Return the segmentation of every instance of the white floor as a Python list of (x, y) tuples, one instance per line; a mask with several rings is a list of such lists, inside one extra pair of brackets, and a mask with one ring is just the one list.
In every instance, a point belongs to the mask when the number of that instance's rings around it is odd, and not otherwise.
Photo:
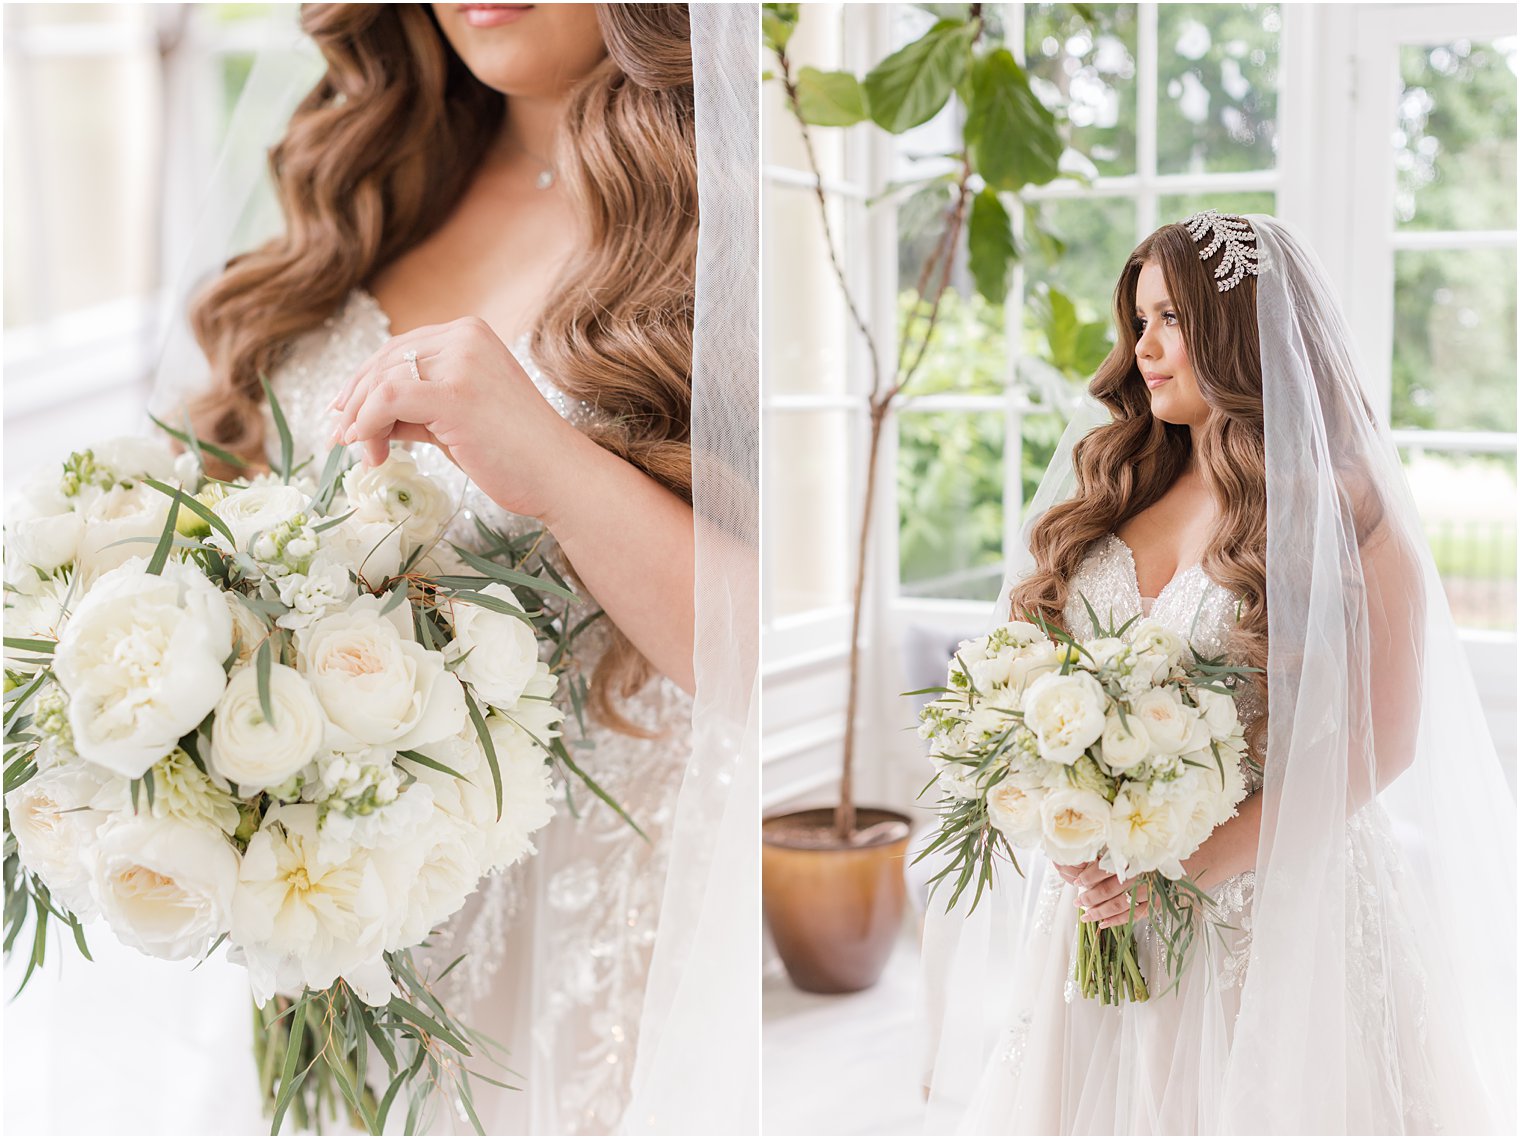
[(768, 973), (763, 986), (762, 1095), (762, 1133), (768, 1135), (920, 1135), (923, 1112), (918, 1025), (918, 937), (905, 935), (899, 942), (878, 985), (863, 992), (835, 997), (803, 993), (792, 986), (777, 963), (774, 975)]

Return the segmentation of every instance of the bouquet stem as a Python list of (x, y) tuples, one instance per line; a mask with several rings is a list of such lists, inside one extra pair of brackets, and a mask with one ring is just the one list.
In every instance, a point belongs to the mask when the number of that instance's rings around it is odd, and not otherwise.
[(1096, 999), (1105, 1005), (1116, 1005), (1122, 1002), (1142, 1002), (1149, 1000), (1149, 991), (1137, 957), (1133, 925), (1103, 929), (1093, 922), (1079, 922), (1074, 977), (1079, 991), (1085, 999)]

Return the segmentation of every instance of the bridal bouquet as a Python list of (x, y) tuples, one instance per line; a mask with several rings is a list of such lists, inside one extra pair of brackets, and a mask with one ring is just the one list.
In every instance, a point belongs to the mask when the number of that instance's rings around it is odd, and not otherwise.
[(177, 457), (166, 442), (122, 438), (77, 453), (31, 480), (5, 520), (5, 951), (33, 918), (31, 974), (43, 961), (49, 917), (66, 924), (87, 957), (82, 922), (101, 918), (120, 941), (161, 959), (205, 959), (224, 941), (253, 984), (260, 1069), (276, 1133), (288, 1111), (305, 1127), (345, 1100), (355, 1121), (379, 1135), (398, 1092), (407, 1091), (411, 1132), (429, 1088), (442, 1084), (473, 1118), (468, 1075), (490, 1040), (456, 1020), (431, 988), (439, 980), (411, 953), (474, 892), (481, 878), (534, 853), (532, 835), (552, 817), (552, 774), (557, 765), (585, 779), (560, 738), (556, 675), (574, 635), (565, 604), (575, 597), (546, 561), (532, 567), (537, 535), (511, 539), (478, 523), (486, 548), (479, 554), (440, 541), (456, 509), (445, 490), (401, 450), (377, 468), (349, 467), (336, 447), (318, 476), (292, 464), (292, 438), (272, 399), (283, 452), (278, 471), (228, 482), (206, 476), (203, 453), (245, 467), (233, 456), (165, 426), (188, 449)]
[[(1161, 623), (1135, 617), (1116, 629), (1104, 629), (1089, 605), (1096, 637), (1080, 643), (1047, 623), (1015, 621), (960, 645), (950, 665), (947, 685), (913, 694), (938, 694), (921, 712), (919, 734), (929, 741), (940, 794), (938, 833), (919, 858), (945, 851), (949, 861), (933, 882), (953, 881), (950, 909), (974, 880), (973, 909), (991, 880), (994, 857), (1007, 856), (1018, 870), (1013, 847), (1040, 848), (1054, 863), (1073, 864), (1095, 860), (1122, 879), (1138, 879), (1148, 892), (1150, 925), (1165, 948), (1168, 972), (1179, 977), (1194, 934), (1193, 909), (1208, 909), (1209, 897), (1183, 877), (1183, 864), (1219, 824), (1234, 816), (1247, 791), (1240, 765), (1247, 752), (1231, 689), (1249, 669), (1201, 657)], [(1137, 961), (1133, 920), (1109, 929), (1081, 923), (1074, 978), (1083, 995), (1107, 1003), (1148, 1000), (1147, 984)]]

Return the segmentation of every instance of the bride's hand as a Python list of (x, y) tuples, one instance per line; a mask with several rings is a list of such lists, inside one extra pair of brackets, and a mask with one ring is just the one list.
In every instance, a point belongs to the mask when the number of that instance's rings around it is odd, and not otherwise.
[[(489, 325), (478, 317), (467, 317), (444, 324), (420, 327), (389, 340), (346, 383), (330, 407), (340, 412), (332, 441), (364, 446), (366, 463), (383, 463), (391, 440), (428, 442), (439, 447), (477, 486), (507, 511), (543, 519), (551, 510), (567, 453), (591, 442), (555, 411)], [(415, 351), (415, 373), (406, 356)]]
[[(1077, 903), (1083, 910), (1081, 920), (1085, 922), (1097, 922), (1100, 928), (1108, 928), (1128, 922), (1132, 917), (1137, 921), (1148, 914), (1148, 889), (1142, 881), (1137, 887), (1135, 878), (1122, 880), (1093, 862), (1087, 864), (1075, 878), (1067, 879), (1078, 887)], [(1131, 915), (1130, 887), (1134, 887), (1133, 915)]]

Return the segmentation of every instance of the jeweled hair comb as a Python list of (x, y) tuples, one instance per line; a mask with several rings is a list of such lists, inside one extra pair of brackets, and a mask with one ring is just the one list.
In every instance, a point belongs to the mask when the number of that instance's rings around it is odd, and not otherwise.
[(1246, 274), (1258, 275), (1256, 236), (1248, 221), (1243, 217), (1223, 215), (1216, 210), (1210, 209), (1193, 215), (1184, 222), (1196, 243), (1208, 239), (1208, 243), (1199, 253), (1200, 261), (1206, 261), (1222, 247), (1224, 251), (1214, 275), (1219, 293), (1234, 288)]

